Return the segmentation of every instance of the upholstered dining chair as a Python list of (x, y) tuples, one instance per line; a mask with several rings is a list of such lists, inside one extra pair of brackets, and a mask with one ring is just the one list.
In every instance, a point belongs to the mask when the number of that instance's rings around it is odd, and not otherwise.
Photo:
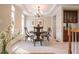
[(31, 40), (32, 39), (34, 38), (34, 35), (31, 35), (30, 32), (29, 33), (27, 27), (24, 27), (25, 33), (25, 42), (28, 38), (29, 36)]
[(43, 40), (45, 36), (49, 42), (49, 38), (51, 35), (51, 28), (50, 27), (46, 30), (48, 31), (43, 31), (44, 33), (42, 35)]

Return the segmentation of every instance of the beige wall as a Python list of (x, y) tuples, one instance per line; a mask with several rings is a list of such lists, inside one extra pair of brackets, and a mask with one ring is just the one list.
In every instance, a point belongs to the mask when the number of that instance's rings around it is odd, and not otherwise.
[[(8, 5), (4, 4), (2, 5), (0, 5), (0, 30), (6, 30), (6, 29), (10, 23), (11, 19), (11, 5), (6, 4)], [(15, 21), (15, 32), (19, 30), (21, 31), (21, 19), (22, 9), (19, 7), (15, 5), (14, 4), (15, 10), (15, 19), (14, 17)]]
[(45, 17), (44, 18), (44, 30), (47, 30), (48, 27), (51, 27), (51, 17), (49, 16)]
[(20, 7), (16, 6), (14, 6), (15, 8), (15, 32), (19, 31), (20, 30), (21, 32), (21, 24), (22, 16), (21, 18), (22, 13), (22, 9)]
[(7, 28), (9, 24), (11, 19), (10, 16), (11, 12), (10, 14), (11, 10), (10, 6), (11, 8), (11, 6), (7, 4), (6, 6), (6, 4), (2, 5), (0, 3), (0, 31), (5, 30), (7, 29), (5, 28)]

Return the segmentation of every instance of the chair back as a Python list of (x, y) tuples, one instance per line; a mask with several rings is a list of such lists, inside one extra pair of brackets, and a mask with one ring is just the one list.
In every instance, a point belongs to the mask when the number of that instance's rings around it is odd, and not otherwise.
[(47, 35), (51, 36), (51, 29), (50, 26), (47, 30)]
[(29, 33), (27, 27), (24, 27), (25, 33), (25, 35), (29, 35)]

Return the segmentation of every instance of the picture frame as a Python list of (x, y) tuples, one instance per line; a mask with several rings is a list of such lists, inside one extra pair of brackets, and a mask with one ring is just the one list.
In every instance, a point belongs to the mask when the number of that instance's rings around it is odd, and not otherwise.
[(44, 19), (35, 19), (35, 25), (36, 27), (39, 23), (40, 26), (44, 26)]
[(39, 23), (40, 26), (44, 26), (44, 20), (43, 19), (41, 20), (37, 20), (37, 26)]
[(37, 26), (39, 23), (40, 26), (44, 26), (44, 19), (33, 19), (31, 23), (32, 26)]

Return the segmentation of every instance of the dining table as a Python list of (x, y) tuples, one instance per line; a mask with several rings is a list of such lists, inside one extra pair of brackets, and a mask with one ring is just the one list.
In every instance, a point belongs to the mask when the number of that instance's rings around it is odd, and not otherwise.
[(49, 37), (46, 30), (45, 32), (43, 29), (43, 27), (34, 27), (34, 31), (30, 31), (30, 33), (34, 35), (33, 41), (34, 43), (34, 47), (36, 44), (36, 42), (40, 42), (41, 47), (42, 45), (43, 40), (44, 42), (44, 37), (47, 37), (48, 42), (49, 41)]

